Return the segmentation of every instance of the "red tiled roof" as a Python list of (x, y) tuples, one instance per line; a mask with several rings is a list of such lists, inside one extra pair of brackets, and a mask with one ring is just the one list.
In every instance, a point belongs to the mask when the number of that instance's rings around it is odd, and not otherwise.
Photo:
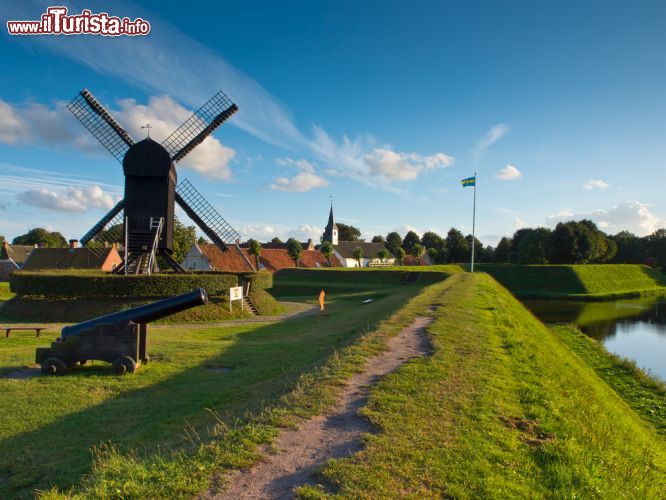
[[(254, 255), (250, 255), (247, 249), (230, 246), (226, 252), (221, 251), (215, 244), (200, 244), (199, 247), (215, 271), (242, 272), (250, 272), (255, 271), (248, 264), (243, 255), (251, 262), (252, 266), (256, 266), (256, 259)], [(259, 260), (264, 269), (273, 272), (285, 268), (297, 267), (286, 249), (262, 248)], [(328, 267), (328, 263), (325, 257), (317, 250), (304, 250), (299, 263), (299, 267)], [(341, 264), (333, 255), (330, 263), (335, 267)]]
[(242, 272), (250, 272), (254, 271), (245, 259), (237, 247), (232, 245), (225, 251), (220, 250), (220, 248), (213, 244), (200, 244), (198, 246), (202, 253), (208, 260), (215, 271)]

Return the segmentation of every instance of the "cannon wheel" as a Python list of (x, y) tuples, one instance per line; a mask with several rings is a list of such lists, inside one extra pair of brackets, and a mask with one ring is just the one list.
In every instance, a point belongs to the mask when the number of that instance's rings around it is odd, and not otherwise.
[(50, 357), (45, 360), (41, 365), (41, 370), (42, 374), (47, 375), (58, 375), (56, 376), (64, 375), (67, 369), (67, 365), (61, 358), (55, 357)]
[(137, 365), (134, 359), (128, 356), (123, 356), (114, 360), (112, 365), (115, 373), (120, 375), (128, 373), (133, 373), (136, 371)]

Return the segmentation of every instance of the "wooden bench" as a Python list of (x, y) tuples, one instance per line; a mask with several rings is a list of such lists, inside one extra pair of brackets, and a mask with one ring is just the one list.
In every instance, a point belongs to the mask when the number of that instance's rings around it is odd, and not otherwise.
[(41, 331), (46, 330), (48, 327), (38, 326), (8, 326), (0, 328), (5, 330), (5, 336), (7, 339), (10, 335), (10, 332), (18, 330), (30, 331), (34, 330), (36, 333), (36, 337), (40, 337)]

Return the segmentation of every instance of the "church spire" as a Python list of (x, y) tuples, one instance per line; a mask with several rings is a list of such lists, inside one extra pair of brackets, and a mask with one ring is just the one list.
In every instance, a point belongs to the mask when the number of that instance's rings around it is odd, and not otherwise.
[(331, 204), (327, 226), (326, 226), (323, 238), (324, 241), (329, 241), (334, 245), (338, 245), (338, 229), (334, 219), (333, 206), (332, 196), (331, 199)]

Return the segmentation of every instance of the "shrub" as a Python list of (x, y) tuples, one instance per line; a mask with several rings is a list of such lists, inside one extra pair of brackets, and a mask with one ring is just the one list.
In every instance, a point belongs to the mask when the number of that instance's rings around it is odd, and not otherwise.
[(267, 271), (261, 271), (256, 273), (248, 274), (243, 275), (243, 280), (251, 282), (250, 291), (255, 290), (262, 290), (272, 288), (273, 284), (273, 274)]
[(238, 285), (238, 274), (205, 273), (137, 275), (117, 275), (101, 273), (77, 272), (59, 272), (14, 272), (11, 276), (10, 285), (13, 292), (20, 296), (38, 296), (72, 298), (152, 298), (167, 297), (185, 293), (199, 287), (205, 288), (210, 296), (219, 296), (228, 293), (229, 288)]

